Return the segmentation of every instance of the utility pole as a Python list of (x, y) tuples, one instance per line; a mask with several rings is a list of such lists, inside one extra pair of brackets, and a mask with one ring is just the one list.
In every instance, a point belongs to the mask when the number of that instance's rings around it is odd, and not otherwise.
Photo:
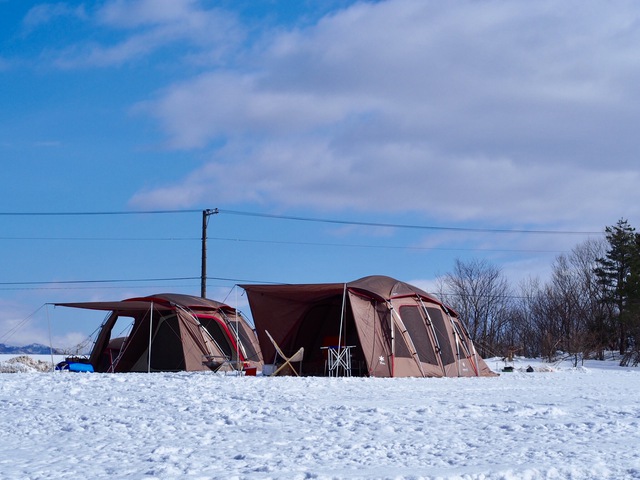
[(207, 209), (202, 211), (202, 248), (201, 271), (201, 297), (206, 299), (207, 264), (207, 228), (208, 224), (209, 216), (214, 214), (218, 214), (219, 212), (217, 208), (213, 209)]

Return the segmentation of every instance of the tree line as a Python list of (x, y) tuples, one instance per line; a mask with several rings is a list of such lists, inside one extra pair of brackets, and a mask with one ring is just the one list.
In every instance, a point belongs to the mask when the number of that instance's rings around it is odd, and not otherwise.
[(439, 294), (466, 320), (469, 331), (480, 354), (485, 357), (516, 355), (539, 357), (554, 361), (563, 356), (571, 356), (575, 365), (587, 358), (604, 359), (606, 352), (619, 351), (622, 365), (636, 365), (640, 363), (640, 236), (626, 219), (620, 219), (615, 225), (606, 227), (604, 238), (587, 240), (577, 245), (568, 253), (557, 256), (552, 265), (550, 278), (545, 282), (533, 277), (513, 286), (498, 267), (485, 260), (476, 259), (467, 261), (456, 260), (453, 271), (439, 278), (438, 283)]

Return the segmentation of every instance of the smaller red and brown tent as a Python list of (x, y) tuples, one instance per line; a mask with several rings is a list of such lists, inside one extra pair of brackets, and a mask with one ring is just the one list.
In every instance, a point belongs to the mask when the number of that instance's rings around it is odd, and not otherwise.
[(327, 375), (327, 350), (331, 348), (349, 348), (351, 375), (394, 377), (486, 376), (495, 375), (478, 355), (463, 323), (456, 312), (431, 295), (412, 285), (384, 276), (370, 276), (346, 283), (283, 285), (240, 285), (247, 293), (263, 356), (267, 363), (275, 359), (275, 348), (264, 331), (268, 331), (284, 352), (291, 353), (304, 348), (304, 373), (308, 375)]
[[(212, 300), (181, 294), (159, 294), (151, 296), (110, 302), (56, 303), (60, 306), (111, 312), (100, 328), (89, 359), (96, 372), (137, 372), (223, 370), (262, 367), (262, 357), (254, 331), (243, 316), (232, 307)], [(112, 337), (115, 325), (122, 319), (131, 326), (128, 336), (121, 337), (116, 334)]]

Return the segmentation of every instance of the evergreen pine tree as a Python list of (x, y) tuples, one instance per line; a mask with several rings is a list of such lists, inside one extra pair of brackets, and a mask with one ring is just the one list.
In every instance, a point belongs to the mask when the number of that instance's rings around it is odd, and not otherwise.
[(629, 347), (640, 341), (640, 338), (634, 339), (638, 332), (638, 323), (637, 314), (640, 298), (640, 237), (626, 219), (620, 219), (615, 226), (605, 227), (606, 237), (609, 247), (605, 256), (597, 259), (596, 275), (604, 290), (605, 294), (603, 301), (607, 303), (617, 325), (617, 342), (620, 353), (624, 354)]

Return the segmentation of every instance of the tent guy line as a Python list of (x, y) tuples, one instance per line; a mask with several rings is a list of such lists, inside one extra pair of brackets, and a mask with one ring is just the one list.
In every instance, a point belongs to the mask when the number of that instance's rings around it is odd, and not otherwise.
[(135, 211), (98, 211), (76, 212), (0, 212), (0, 216), (89, 216), (167, 214), (200, 213), (210, 211), (225, 214), (273, 219), (348, 225), (405, 229), (438, 230), (471, 233), (530, 234), (557, 235), (604, 235), (603, 231), (542, 230), (528, 229), (504, 229), (473, 227), (458, 227), (429, 225), (401, 224), (332, 219), (324, 218), (281, 215), (221, 209), (207, 209), (201, 210), (186, 209), (182, 210), (157, 210)]

